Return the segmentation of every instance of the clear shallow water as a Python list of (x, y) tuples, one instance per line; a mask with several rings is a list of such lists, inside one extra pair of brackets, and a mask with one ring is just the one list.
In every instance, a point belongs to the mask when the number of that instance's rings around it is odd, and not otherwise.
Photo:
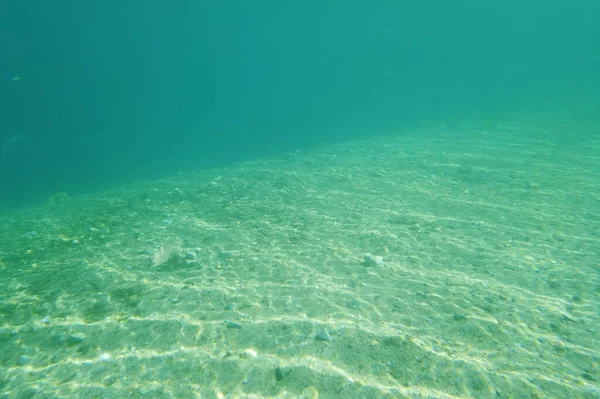
[(599, 234), (598, 121), (600, 6), (596, 2), (484, 5), (479, 2), (406, 4), (350, 2), (178, 3), (176, 7), (148, 1), (87, 3), (69, 0), (60, 4), (5, 1), (0, 6), (0, 146), (0, 396), (5, 397), (168, 397), (598, 397), (598, 238)]

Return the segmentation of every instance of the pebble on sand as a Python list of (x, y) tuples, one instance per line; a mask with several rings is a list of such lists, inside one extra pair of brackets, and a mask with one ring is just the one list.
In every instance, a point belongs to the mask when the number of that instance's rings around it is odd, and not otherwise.
[(314, 337), (315, 337), (316, 340), (321, 341), (330, 341), (331, 339), (331, 337), (327, 329), (326, 328), (322, 328), (322, 329), (317, 330)]
[(17, 361), (17, 363), (19, 366), (23, 366), (29, 363), (31, 359), (29, 358), (31, 357), (24, 355), (20, 355)]
[(242, 328), (242, 324), (233, 321), (227, 320), (224, 321), (224, 322), (227, 328), (236, 329), (240, 329)]
[(381, 265), (383, 262), (383, 258), (382, 256), (378, 256), (368, 253), (364, 255), (364, 264), (367, 266), (374, 266)]
[(242, 358), (246, 359), (249, 358), (254, 358), (258, 356), (257, 352), (255, 350), (251, 349), (245, 349), (244, 351), (240, 352), (239, 357)]

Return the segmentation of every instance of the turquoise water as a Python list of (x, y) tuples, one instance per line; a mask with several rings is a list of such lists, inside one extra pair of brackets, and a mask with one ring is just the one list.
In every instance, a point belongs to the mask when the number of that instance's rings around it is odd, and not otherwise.
[(24, 138), (3, 150), (1, 174), (2, 204), (36, 203), (57, 192), (84, 193), (134, 179), (164, 176), (179, 171), (215, 166), (336, 142), (414, 129), (432, 120), (451, 124), (461, 120), (561, 115), (583, 121), (597, 114), (600, 64), (599, 4), (590, 0), (572, 3), (549, 1), (482, 3), (477, 1), (408, 3), (348, 1), (268, 2), (235, 1), (225, 4), (202, 1), (183, 1), (173, 5), (150, 1), (85, 3), (67, 0), (58, 5), (46, 2), (34, 4), (8, 0), (1, 4), (0, 112), (2, 144), (15, 135)]
[(10, 0), (0, 4), (0, 142), (0, 397), (163, 398), (597, 398), (600, 394), (600, 274), (600, 114), (600, 5), (594, 2), (562, 3), (544, 2), (485, 4), (473, 1), (406, 4), (395, 2), (179, 2), (172, 5), (152, 1), (31, 3)]

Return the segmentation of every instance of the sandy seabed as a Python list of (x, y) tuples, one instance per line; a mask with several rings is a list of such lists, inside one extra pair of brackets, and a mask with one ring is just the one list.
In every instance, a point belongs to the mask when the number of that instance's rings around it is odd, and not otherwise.
[[(221, 169), (184, 173), (164, 180), (136, 183), (75, 199), (60, 194), (41, 206), (0, 213), (0, 398), (546, 398), (600, 398), (600, 137), (597, 129), (557, 124), (553, 129), (489, 123), (448, 130), (433, 128), (365, 141), (326, 146), (310, 152), (296, 152), (280, 158), (256, 160)], [(150, 259), (161, 246), (173, 248), (154, 268)], [(366, 253), (384, 258), (379, 265), (363, 262)]]

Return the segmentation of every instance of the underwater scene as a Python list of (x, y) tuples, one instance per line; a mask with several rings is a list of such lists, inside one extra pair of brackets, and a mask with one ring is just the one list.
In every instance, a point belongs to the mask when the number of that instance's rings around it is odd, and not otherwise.
[(0, 72), (0, 398), (600, 398), (600, 74), (600, 3), (508, 2), (486, 5), (476, 1), (418, 3), (383, 1), (230, 2), (188, 1), (25, 2), (8, 0), (0, 5), (2, 62)]

